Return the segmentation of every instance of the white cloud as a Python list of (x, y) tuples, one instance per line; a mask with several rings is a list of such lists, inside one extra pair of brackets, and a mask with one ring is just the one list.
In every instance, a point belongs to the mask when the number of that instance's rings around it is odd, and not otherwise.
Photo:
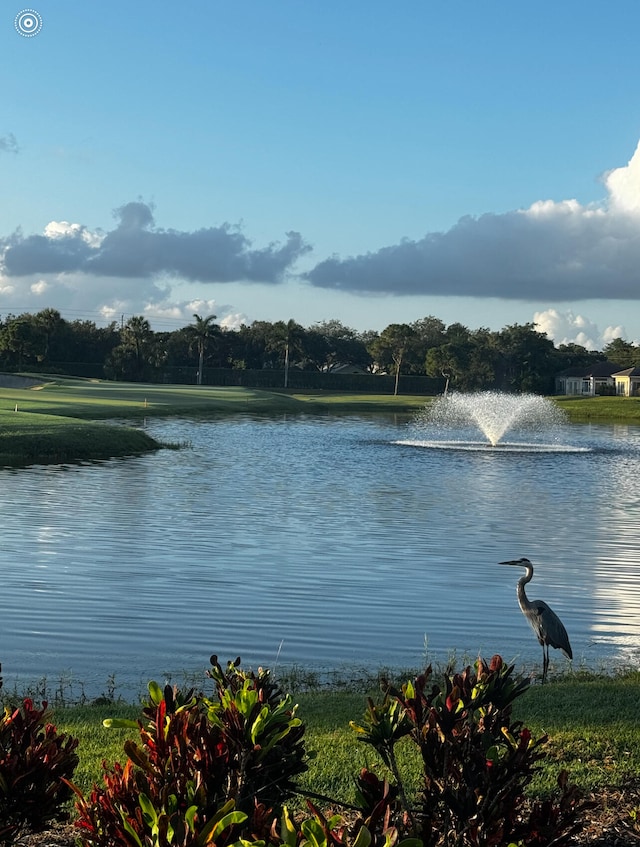
[(125, 303), (115, 301), (108, 305), (102, 305), (99, 309), (99, 313), (106, 323), (110, 323), (119, 319), (125, 312)]
[(242, 313), (233, 313), (227, 315), (220, 321), (220, 325), (223, 329), (232, 330), (238, 330), (241, 326), (250, 324), (250, 321), (246, 314)]
[(581, 315), (576, 315), (569, 311), (562, 313), (553, 308), (534, 313), (534, 322), (538, 331), (545, 333), (557, 345), (576, 343), (584, 347), (588, 350), (601, 350), (615, 338), (623, 338), (627, 335), (623, 326), (608, 326), (602, 331), (589, 319)]
[(104, 239), (104, 233), (91, 231), (81, 224), (64, 221), (52, 221), (44, 227), (44, 236), (50, 239), (79, 238), (93, 248), (98, 248)]
[[(623, 326), (615, 326), (617, 327), (608, 326), (602, 333), (602, 346), (604, 347), (616, 338), (620, 338), (628, 340), (627, 334)], [(636, 341), (631, 343), (637, 344), (639, 342)]]
[(73, 310), (74, 317), (81, 314), (83, 319), (94, 320), (100, 323), (120, 322), (124, 316), (125, 320), (134, 315), (142, 315), (148, 318), (154, 328), (172, 330), (193, 323), (193, 314), (204, 316), (215, 314), (219, 325), (233, 328), (250, 322), (247, 316), (237, 312), (234, 306), (213, 299), (199, 298), (179, 299), (180, 288), (169, 285), (159, 286), (151, 280), (112, 278), (91, 278), (81, 273), (51, 275), (46, 280), (36, 275), (9, 279), (0, 275), (0, 315), (11, 313), (36, 312), (47, 306), (55, 307), (65, 316), (65, 310)]
[(243, 324), (249, 323), (247, 316), (243, 314), (233, 312), (233, 306), (221, 304), (212, 299), (193, 299), (188, 301), (178, 302), (170, 302), (166, 300), (161, 302), (147, 303), (141, 311), (153, 325), (154, 320), (175, 322), (176, 327), (183, 326), (193, 323), (195, 313), (204, 318), (210, 315), (216, 315), (216, 323), (227, 329), (236, 328)]
[(609, 171), (605, 176), (604, 180), (609, 196), (609, 203), (610, 209), (629, 214), (640, 214), (640, 141), (632, 157), (626, 166)]
[(40, 280), (30, 286), (30, 291), (36, 295), (41, 296), (50, 290), (50, 286), (45, 280)]

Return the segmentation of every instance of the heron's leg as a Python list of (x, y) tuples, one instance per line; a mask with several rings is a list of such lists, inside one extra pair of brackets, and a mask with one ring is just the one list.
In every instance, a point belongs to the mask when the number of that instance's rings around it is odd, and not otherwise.
[(549, 662), (549, 650), (548, 645), (543, 645), (543, 668), (542, 683), (544, 684), (546, 680)]

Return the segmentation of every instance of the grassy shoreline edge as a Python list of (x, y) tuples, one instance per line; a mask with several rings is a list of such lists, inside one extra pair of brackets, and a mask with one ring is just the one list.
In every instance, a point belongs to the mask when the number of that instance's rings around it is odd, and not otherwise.
[[(525, 724), (535, 736), (548, 735), (547, 755), (530, 786), (530, 797), (547, 797), (556, 789), (558, 773), (566, 767), (572, 780), (585, 792), (640, 783), (640, 726), (636, 716), (640, 671), (629, 670), (612, 676), (582, 673), (565, 673), (545, 685), (532, 685), (515, 704), (514, 717)], [(370, 686), (350, 689), (314, 689), (294, 693), (299, 715), (306, 727), (307, 748), (316, 752), (301, 787), (351, 802), (355, 786), (354, 775), (371, 760), (371, 750), (359, 742), (349, 723), (361, 720), (369, 695), (376, 701), (382, 697), (373, 679)], [(53, 719), (58, 730), (78, 738), (80, 759), (75, 781), (86, 792), (94, 782), (101, 782), (102, 763), (125, 762), (124, 741), (136, 735), (135, 731), (104, 728), (104, 718), (126, 718), (134, 720), (140, 716), (140, 707), (133, 703), (108, 702), (53, 706)], [(409, 749), (401, 765), (410, 773), (410, 781), (419, 779), (420, 765)], [(385, 771), (381, 761), (375, 767)], [(283, 682), (283, 690), (290, 690)]]
[[(34, 376), (24, 374), (24, 388), (2, 387), (0, 374), (0, 466), (78, 462), (137, 455), (169, 446), (158, 443), (139, 427), (108, 424), (105, 420), (143, 421), (148, 417), (177, 416), (194, 417), (241, 414), (319, 414), (392, 413), (409, 415), (421, 409), (434, 398), (425, 395), (347, 394), (320, 391), (298, 392), (252, 389), (237, 387), (158, 385), (44, 376), (37, 383)], [(566, 413), (570, 420), (640, 424), (640, 398), (604, 397), (552, 397), (553, 401)]]
[(305, 394), (231, 387), (193, 386), (164, 386), (44, 376), (38, 384), (29, 375), (24, 375), (24, 387), (0, 387), (0, 466), (17, 466), (97, 460), (139, 454), (169, 446), (158, 442), (136, 426), (114, 425), (104, 420), (142, 421), (146, 418), (172, 416), (209, 417), (247, 413), (260, 414), (326, 414), (332, 412), (412, 412), (422, 407), (429, 398), (412, 396), (396, 397), (385, 395), (342, 395), (318, 392)]

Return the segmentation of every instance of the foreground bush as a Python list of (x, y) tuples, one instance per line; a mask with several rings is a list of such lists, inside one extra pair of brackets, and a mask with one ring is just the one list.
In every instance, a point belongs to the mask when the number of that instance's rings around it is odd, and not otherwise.
[[(376, 749), (386, 767), (383, 775), (364, 768), (357, 778), (357, 800), (344, 815), (324, 813), (309, 803), (309, 815), (295, 819), (284, 804), (296, 793), (296, 777), (307, 769), (303, 727), (290, 701), (262, 668), (257, 674), (240, 671), (239, 658), (223, 670), (214, 656), (209, 674), (216, 686), (212, 697), (149, 683), (150, 698), (139, 721), (106, 721), (106, 725), (136, 727), (140, 740), (125, 742), (126, 765), (104, 766), (103, 787), (94, 786), (87, 798), (77, 791), (79, 843), (85, 847), (201, 847), (214, 843), (220, 847), (424, 847), (563, 847), (579, 829), (586, 806), (564, 772), (560, 776), (555, 798), (529, 804), (523, 795), (545, 754), (546, 735), (535, 738), (523, 724), (512, 719), (512, 703), (527, 690), (528, 681), (513, 678), (513, 669), (496, 656), (489, 665), (480, 660), (460, 673), (446, 673), (442, 682), (435, 682), (430, 668), (400, 689), (386, 683), (382, 703), (369, 702), (363, 721), (351, 724), (359, 738)], [(417, 792), (406, 787), (395, 751), (399, 743), (416, 745), (422, 763), (422, 782)], [(341, 801), (324, 798), (334, 809), (347, 808)]]
[(42, 828), (52, 820), (66, 817), (64, 806), (73, 794), (66, 780), (71, 779), (78, 763), (77, 739), (59, 733), (49, 720), (50, 714), (45, 701), (38, 710), (31, 699), (25, 699), (21, 705), (15, 708), (7, 706), (0, 718), (0, 844), (9, 842), (22, 826), (37, 830)]
[[(399, 689), (387, 684), (385, 697), (381, 705), (370, 701), (362, 724), (351, 724), (362, 740), (373, 746), (394, 774), (395, 784), (390, 787), (365, 770), (360, 777), (361, 806), (387, 825), (394, 823), (399, 832), (418, 837), (426, 847), (487, 847), (514, 844), (536, 847), (564, 845), (580, 827), (580, 814), (585, 808), (576, 788), (570, 785), (565, 771), (560, 775), (558, 798), (526, 806), (524, 792), (544, 755), (545, 735), (535, 739), (527, 728), (511, 719), (513, 701), (525, 691), (529, 681), (512, 679), (513, 666), (508, 666), (496, 655), (488, 667), (480, 658), (473, 672), (469, 666), (462, 673), (445, 675), (443, 684), (433, 683), (431, 668)], [(395, 755), (396, 744), (407, 736), (418, 748), (422, 759), (423, 786), (416, 803), (408, 797)]]
[(224, 671), (214, 656), (209, 674), (217, 687), (215, 698), (150, 684), (150, 700), (143, 712), (146, 722), (106, 721), (106, 725), (138, 727), (141, 742), (126, 741), (127, 763), (104, 771), (104, 787), (94, 786), (87, 799), (79, 794), (77, 824), (82, 844), (93, 847), (189, 845), (226, 844), (239, 838), (252, 839), (267, 837), (277, 815), (295, 787), (295, 777), (306, 769), (302, 722), (297, 718), (289, 697), (284, 697), (266, 670), (257, 674), (240, 671), (238, 658)]

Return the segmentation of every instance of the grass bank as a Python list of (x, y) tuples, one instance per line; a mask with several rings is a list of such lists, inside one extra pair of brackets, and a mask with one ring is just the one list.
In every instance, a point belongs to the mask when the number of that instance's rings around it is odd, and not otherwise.
[(0, 409), (0, 467), (13, 467), (34, 464), (63, 463), (95, 460), (139, 454), (157, 449), (162, 446), (143, 431), (132, 428), (78, 420), (73, 418), (28, 412), (14, 411), (10, 412)]
[[(362, 412), (410, 414), (420, 410), (433, 399), (422, 395), (356, 394), (316, 391), (261, 390), (236, 387), (157, 385), (42, 376), (40, 383), (21, 388), (0, 388), (0, 465), (80, 461), (141, 453), (161, 446), (142, 431), (129, 428), (97, 425), (96, 421), (119, 418), (133, 420), (162, 416), (210, 416), (246, 413), (261, 414), (352, 414)], [(604, 397), (585, 398), (559, 397), (551, 399), (574, 421), (600, 421), (640, 423), (640, 398)]]
[[(42, 376), (42, 383), (26, 388), (0, 388), (0, 410), (12, 410), (17, 406), (22, 411), (95, 420), (120, 417), (134, 419), (153, 416), (233, 414), (247, 412), (270, 414), (287, 413), (393, 412), (410, 413), (421, 409), (434, 398), (422, 395), (365, 394), (312, 391), (263, 390), (238, 387), (167, 385), (113, 382), (75, 378)], [(574, 420), (596, 420), (640, 422), (640, 398), (610, 397), (562, 397), (550, 398)]]
[[(554, 789), (559, 772), (566, 767), (572, 780), (585, 790), (623, 786), (627, 781), (640, 779), (640, 725), (637, 718), (640, 673), (631, 672), (612, 676), (567, 675), (544, 686), (534, 684), (515, 704), (515, 716), (529, 727), (535, 736), (548, 734), (547, 757), (531, 786), (530, 795), (542, 797)], [(380, 693), (355, 690), (314, 690), (296, 694), (299, 716), (306, 725), (307, 749), (316, 752), (302, 781), (302, 788), (348, 802), (354, 800), (354, 778), (362, 767), (374, 767), (380, 774), (386, 771), (372, 749), (358, 741), (349, 724), (350, 720), (360, 721), (364, 713), (368, 694), (377, 699)], [(93, 782), (101, 780), (101, 762), (126, 761), (123, 751), (124, 740), (136, 734), (128, 730), (104, 729), (101, 722), (106, 717), (138, 718), (139, 710), (130, 705), (108, 704), (55, 709), (54, 717), (58, 729), (80, 738), (80, 763), (75, 781), (85, 791)], [(410, 784), (417, 788), (420, 778), (420, 763), (412, 744), (402, 744), (401, 767)]]
[(331, 411), (412, 411), (423, 407), (430, 398), (420, 395), (397, 396), (378, 394), (346, 394), (319, 391), (303, 392), (262, 390), (238, 387), (163, 385), (114, 382), (56, 377), (43, 379), (43, 383), (27, 388), (0, 388), (0, 409), (13, 409), (17, 403), (19, 410), (94, 419), (124, 417), (133, 419), (154, 416), (230, 414), (248, 412), (269, 414), (286, 413), (319, 413)]
[(55, 463), (107, 458), (142, 453), (163, 446), (139, 429), (95, 423), (107, 419), (142, 420), (147, 417), (172, 416), (208, 416), (244, 413), (265, 414), (315, 414), (364, 411), (410, 412), (424, 406), (427, 398), (412, 396), (394, 397), (390, 395), (350, 395), (316, 392), (306, 394), (248, 389), (239, 387), (185, 386), (166, 386), (61, 378), (43, 378), (42, 383), (22, 388), (0, 388), (0, 466), (20, 466), (37, 463)]
[(586, 421), (631, 423), (640, 423), (640, 397), (617, 397), (603, 396), (601, 397), (556, 397), (552, 398), (559, 407), (566, 412), (570, 419), (577, 422)]

